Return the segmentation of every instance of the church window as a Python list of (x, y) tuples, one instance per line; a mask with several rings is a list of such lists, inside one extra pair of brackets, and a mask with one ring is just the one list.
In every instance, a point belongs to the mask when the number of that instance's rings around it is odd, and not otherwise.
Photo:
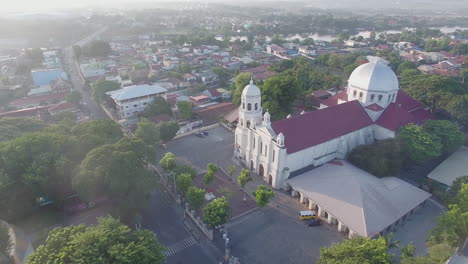
[(250, 121), (247, 121), (246, 124), (249, 129), (250, 126)]
[(261, 153), (263, 149), (262, 143), (260, 140), (260, 144), (259, 147)]
[(356, 98), (357, 92), (355, 89), (353, 93), (353, 98)]
[(265, 146), (265, 153), (264, 154), (266, 158), (267, 155), (267, 146)]
[(242, 105), (243, 109), (245, 109), (245, 102), (242, 103), (243, 107)]
[(258, 103), (255, 103), (255, 110), (258, 110)]
[(384, 96), (380, 95), (378, 97), (378, 102), (381, 102), (383, 97)]
[(274, 163), (275, 159), (275, 150), (273, 150), (272, 153), (272, 160)]
[(391, 98), (391, 95), (389, 93), (387, 102), (390, 102)]
[(361, 91), (359, 94), (359, 99), (362, 99), (363, 95), (363, 93)]
[(247, 105), (247, 110), (251, 110), (251, 104), (249, 102)]
[(375, 94), (372, 94), (370, 100), (372, 102), (374, 102), (375, 96)]

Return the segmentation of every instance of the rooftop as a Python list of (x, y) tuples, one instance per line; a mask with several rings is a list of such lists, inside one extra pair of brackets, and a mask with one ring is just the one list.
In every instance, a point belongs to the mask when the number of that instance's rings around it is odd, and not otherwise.
[(453, 181), (459, 177), (463, 176), (468, 175), (468, 166), (466, 165), (468, 162), (468, 147), (463, 146), (451, 155), (437, 167), (433, 171), (428, 174), (428, 177), (434, 180), (444, 184), (448, 186), (452, 186)]
[(136, 85), (128, 86), (118, 90), (107, 92), (106, 94), (110, 96), (113, 100), (120, 101), (146, 96), (161, 94), (167, 92), (167, 90), (163, 88), (158, 85), (152, 85), (145, 84), (141, 85)]
[(334, 217), (343, 223), (360, 236), (371, 237), (382, 231), (430, 197), (430, 194), (396, 177), (378, 178), (369, 173), (354, 166), (346, 161), (337, 161), (328, 163), (288, 180), (289, 184), (296, 190), (306, 195)]

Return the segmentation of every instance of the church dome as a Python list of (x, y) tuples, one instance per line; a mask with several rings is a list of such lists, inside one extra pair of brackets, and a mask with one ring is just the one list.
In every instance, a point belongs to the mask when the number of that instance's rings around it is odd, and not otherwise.
[(361, 65), (354, 70), (350, 76), (348, 83), (349, 88), (355, 88), (371, 92), (386, 93), (394, 92), (399, 89), (399, 86), (397, 77), (390, 67), (381, 62), (378, 60), (374, 62), (371, 62)]
[(242, 97), (259, 97), (261, 96), (261, 92), (259, 88), (255, 85), (253, 84), (253, 80), (251, 79), (249, 84), (244, 88), (242, 93)]

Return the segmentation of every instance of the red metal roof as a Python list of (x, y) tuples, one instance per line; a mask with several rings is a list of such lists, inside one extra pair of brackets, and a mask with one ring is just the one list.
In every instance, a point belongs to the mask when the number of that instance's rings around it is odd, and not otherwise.
[(217, 89), (213, 88), (214, 89), (210, 89), (208, 90), (212, 97), (221, 97), (221, 93), (218, 92)]
[[(358, 101), (353, 101), (296, 116), (290, 118), (277, 121), (272, 123), (272, 127), (276, 134), (283, 133), (287, 150), (287, 153), (293, 153), (325, 142), (371, 125), (373, 122)], [(339, 120), (338, 117), (344, 117)]]
[(320, 103), (329, 107), (332, 106), (338, 105), (338, 99), (344, 101), (348, 101), (347, 93), (346, 89), (339, 92), (333, 96), (320, 102)]
[(397, 105), (401, 105), (405, 110), (409, 111), (413, 111), (419, 108), (422, 108), (423, 106), (422, 104), (407, 94), (403, 91), (402, 90), (398, 90), (398, 92), (397, 97), (395, 102)]
[(379, 105), (375, 103), (370, 105), (369, 105), (364, 108), (374, 111), (380, 111), (385, 109)]

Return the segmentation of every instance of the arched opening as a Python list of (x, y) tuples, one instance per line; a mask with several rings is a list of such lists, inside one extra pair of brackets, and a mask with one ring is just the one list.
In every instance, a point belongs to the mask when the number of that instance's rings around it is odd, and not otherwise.
[(375, 98), (375, 94), (372, 94), (370, 98), (370, 102), (374, 102)]
[(383, 95), (379, 95), (378, 98), (378, 102), (381, 102), (383, 97)]
[(258, 103), (255, 103), (255, 110), (258, 110)]
[(259, 174), (262, 178), (264, 175), (264, 168), (262, 164), (260, 164), (259, 167)]
[(268, 179), (268, 184), (272, 186), (272, 176), (270, 173)]
[(254, 165), (253, 160), (251, 160), (250, 167), (251, 170), (254, 170)]
[(357, 92), (355, 89), (353, 93), (353, 98), (356, 98)]
[(324, 210), (323, 217), (324, 218), (328, 218), (328, 213), (325, 211)]
[(349, 236), (350, 232), (350, 229), (349, 228), (345, 226), (344, 228), (344, 232), (346, 236)]
[(359, 99), (362, 99), (363, 97), (363, 93), (361, 91), (359, 94)]
[(247, 110), (251, 110), (251, 104), (249, 102), (247, 105)]
[(246, 125), (249, 129), (250, 125), (250, 121), (247, 121), (246, 124)]

